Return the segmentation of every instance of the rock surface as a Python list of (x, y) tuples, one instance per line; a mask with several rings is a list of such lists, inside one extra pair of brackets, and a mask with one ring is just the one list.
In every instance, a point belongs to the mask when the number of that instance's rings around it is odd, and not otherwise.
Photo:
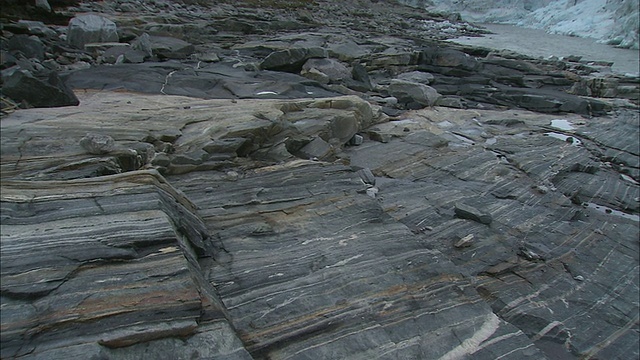
[[(383, 2), (296, 1), (257, 6), (255, 1), (221, 3), (211, 8), (168, 1), (127, 1), (83, 2), (74, 12), (104, 12), (119, 25), (122, 47), (142, 53), (143, 63), (102, 62), (111, 44), (74, 52), (43, 34), (44, 60), (70, 61), (59, 70), (79, 100), (79, 107), (4, 110), (0, 128), (1, 230), (0, 237), (1, 358), (25, 359), (147, 359), (170, 358), (209, 359), (523, 359), (638, 358), (639, 336), (640, 122), (635, 91), (639, 79), (601, 75), (597, 68), (576, 61), (544, 60), (420, 40), (428, 36), (447, 38), (444, 28), (465, 29), (465, 24)], [(398, 81), (431, 88), (443, 96), (436, 102), (414, 107), (392, 88)], [(193, 46), (194, 54), (168, 59), (150, 50), (153, 36), (177, 38)], [(16, 62), (14, 74), (40, 63), (11, 50)], [(332, 79), (320, 82), (300, 76), (314, 69)], [(282, 64), (266, 71), (261, 64), (272, 55)], [(90, 68), (70, 70), (84, 60)]]

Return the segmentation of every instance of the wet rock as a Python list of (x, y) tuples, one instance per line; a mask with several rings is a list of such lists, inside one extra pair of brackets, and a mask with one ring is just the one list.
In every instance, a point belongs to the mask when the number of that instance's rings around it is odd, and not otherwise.
[(435, 89), (427, 85), (402, 80), (392, 79), (388, 88), (389, 94), (397, 98), (399, 102), (405, 104), (405, 106), (410, 106), (414, 103), (421, 107), (433, 106), (441, 95)]
[(491, 214), (482, 210), (475, 206), (468, 204), (464, 202), (457, 202), (455, 205), (455, 213), (458, 217), (475, 221), (487, 225), (491, 224), (492, 220)]
[(79, 143), (88, 153), (97, 155), (106, 154), (115, 150), (115, 141), (111, 136), (102, 134), (93, 133), (89, 133), (82, 138)]
[(46, 79), (37, 78), (27, 71), (21, 70), (15, 72), (3, 81), (2, 93), (17, 102), (25, 102), (29, 105), (35, 107), (48, 107), (75, 106), (79, 104), (77, 97), (71, 90), (59, 77), (56, 72), (51, 72)]
[(112, 42), (118, 42), (117, 26), (114, 22), (102, 16), (90, 14), (79, 15), (70, 20), (68, 28), (67, 40), (70, 45), (78, 49), (84, 49), (85, 44), (89, 43)]

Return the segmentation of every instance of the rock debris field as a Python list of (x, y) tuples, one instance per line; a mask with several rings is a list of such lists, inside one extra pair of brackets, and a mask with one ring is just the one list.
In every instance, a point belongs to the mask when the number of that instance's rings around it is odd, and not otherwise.
[(543, 59), (444, 41), (453, 37), (480, 36), (488, 31), (446, 13), (432, 13), (384, 1), (167, 1), (38, 1), (39, 7), (6, 1), (2, 17), (1, 222), (1, 358), (8, 359), (635, 359), (639, 357), (640, 120), (638, 76), (611, 73), (610, 63), (576, 57)]

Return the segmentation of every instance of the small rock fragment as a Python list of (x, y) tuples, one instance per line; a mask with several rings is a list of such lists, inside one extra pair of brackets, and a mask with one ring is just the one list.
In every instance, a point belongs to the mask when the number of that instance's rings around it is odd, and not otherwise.
[(466, 204), (462, 202), (455, 203), (455, 213), (458, 217), (475, 221), (479, 222), (483, 224), (490, 224), (492, 221), (492, 217), (490, 214), (480, 210), (473, 206)]
[(377, 193), (379, 192), (378, 188), (374, 187), (371, 187), (367, 189), (366, 192), (367, 195), (373, 198), (376, 198)]
[(468, 234), (468, 235), (464, 237), (457, 241), (454, 245), (454, 247), (459, 248), (471, 247), (474, 237), (474, 235), (472, 234)]
[(362, 145), (363, 141), (364, 141), (364, 137), (358, 134), (355, 134), (349, 141), (349, 145), (357, 146)]
[(358, 170), (357, 173), (365, 184), (369, 184), (370, 185), (375, 186), (376, 180), (374, 175), (369, 168), (365, 168)]
[(89, 133), (79, 141), (82, 148), (91, 154), (97, 155), (104, 154), (108, 153), (114, 150), (115, 145), (115, 141), (111, 136), (100, 134), (93, 133)]

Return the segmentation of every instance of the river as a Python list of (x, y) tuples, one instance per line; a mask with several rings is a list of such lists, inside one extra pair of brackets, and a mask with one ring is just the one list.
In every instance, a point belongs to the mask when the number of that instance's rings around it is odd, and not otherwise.
[(618, 48), (597, 42), (593, 39), (551, 34), (546, 33), (542, 30), (526, 28), (503, 24), (477, 24), (494, 33), (479, 37), (463, 37), (449, 40), (461, 44), (480, 46), (495, 49), (514, 51), (528, 56), (548, 58), (550, 56), (564, 57), (572, 55), (581, 56), (583, 60), (613, 62), (612, 68), (613, 72), (636, 74), (640, 73), (640, 52), (636, 50)]

